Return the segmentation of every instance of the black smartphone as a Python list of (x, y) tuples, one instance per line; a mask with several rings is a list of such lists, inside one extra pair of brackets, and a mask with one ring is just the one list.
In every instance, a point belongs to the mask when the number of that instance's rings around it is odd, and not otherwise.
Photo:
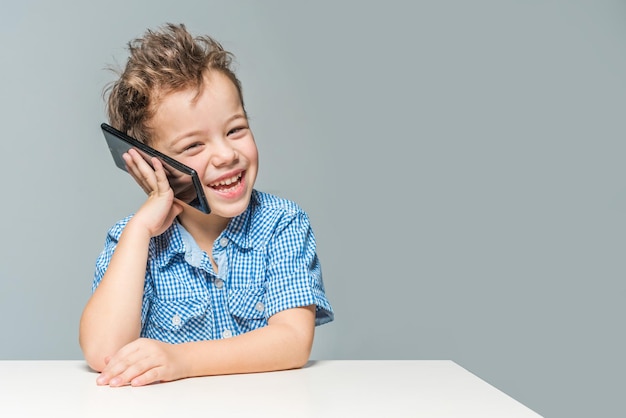
[(157, 157), (163, 165), (170, 184), (174, 192), (175, 197), (181, 201), (188, 204), (206, 214), (210, 213), (210, 208), (206, 199), (203, 188), (196, 171), (193, 169), (133, 138), (105, 123), (101, 123), (101, 128), (115, 163), (122, 170), (127, 171), (122, 155), (127, 152), (132, 148), (136, 149), (143, 158), (151, 165), (151, 157)]

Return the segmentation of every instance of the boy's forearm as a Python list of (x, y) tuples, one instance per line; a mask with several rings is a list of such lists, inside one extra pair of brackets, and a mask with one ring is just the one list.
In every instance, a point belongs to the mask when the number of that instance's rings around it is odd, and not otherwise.
[(280, 313), (270, 319), (268, 326), (228, 339), (188, 343), (180, 345), (179, 352), (185, 377), (231, 374), (262, 372), (298, 368), (304, 366), (309, 358), (313, 341), (315, 322), (315, 306), (306, 307), (290, 309)]
[(104, 277), (85, 307), (80, 323), (79, 339), (82, 350), (88, 363), (96, 369), (101, 369), (104, 365), (104, 357), (112, 355), (125, 344), (138, 338), (141, 326), (141, 307), (143, 295), (148, 246), (150, 236), (141, 228), (135, 228), (131, 220), (127, 225), (121, 236)]

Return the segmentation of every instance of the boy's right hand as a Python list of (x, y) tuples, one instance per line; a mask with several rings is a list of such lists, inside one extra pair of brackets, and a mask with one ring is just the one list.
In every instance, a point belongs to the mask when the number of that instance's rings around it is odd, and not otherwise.
[(122, 156), (126, 164), (127, 170), (135, 180), (148, 195), (148, 199), (135, 214), (131, 220), (132, 223), (142, 225), (150, 235), (151, 237), (159, 235), (165, 231), (172, 223), (176, 217), (182, 212), (183, 208), (176, 200), (172, 189), (169, 183), (162, 163), (156, 158), (151, 158), (152, 168), (135, 149), (131, 149)]

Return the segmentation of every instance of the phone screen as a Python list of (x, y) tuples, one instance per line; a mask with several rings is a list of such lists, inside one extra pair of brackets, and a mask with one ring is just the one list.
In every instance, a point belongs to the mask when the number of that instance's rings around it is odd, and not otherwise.
[(171, 186), (177, 199), (205, 213), (210, 213), (210, 209), (203, 190), (202, 185), (196, 172), (191, 168), (169, 157), (129, 136), (105, 123), (101, 123), (101, 127), (113, 159), (118, 168), (127, 171), (122, 155), (132, 148), (136, 149), (151, 166), (151, 157), (157, 157), (162, 163)]

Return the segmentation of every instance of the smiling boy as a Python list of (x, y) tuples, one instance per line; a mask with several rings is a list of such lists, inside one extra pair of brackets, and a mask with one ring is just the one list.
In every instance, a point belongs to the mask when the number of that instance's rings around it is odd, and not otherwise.
[(192, 37), (183, 25), (167, 25), (129, 43), (130, 56), (123, 72), (109, 90), (108, 109), (110, 124), (197, 171), (212, 212), (207, 215), (174, 198), (160, 161), (152, 159), (152, 167), (133, 149), (123, 156), (129, 172), (149, 196), (134, 215), (119, 221), (108, 233), (105, 246), (97, 262), (92, 294), (81, 316), (79, 340), (87, 363), (101, 373), (96, 382), (101, 385), (140, 385), (195, 376), (269, 371), (302, 367), (309, 359), (316, 326), (333, 320), (333, 311), (326, 297), (313, 233), (306, 213), (294, 203), (253, 189), (258, 169), (257, 149), (244, 106), (240, 83), (231, 69), (231, 55), (210, 37)]

